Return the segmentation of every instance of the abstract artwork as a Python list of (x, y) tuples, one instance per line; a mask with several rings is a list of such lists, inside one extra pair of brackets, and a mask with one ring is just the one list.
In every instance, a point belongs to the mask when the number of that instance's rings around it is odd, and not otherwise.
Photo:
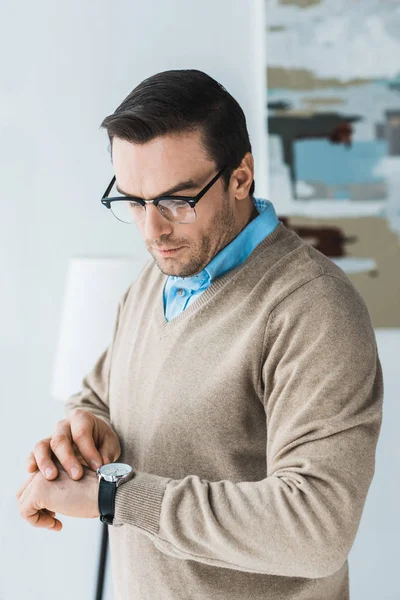
[(266, 8), (267, 85), (269, 160), (269, 199), (273, 202), (279, 217), (286, 225), (336, 263), (354, 283), (367, 303), (374, 327), (400, 327), (400, 1), (393, 0), (265, 0)]

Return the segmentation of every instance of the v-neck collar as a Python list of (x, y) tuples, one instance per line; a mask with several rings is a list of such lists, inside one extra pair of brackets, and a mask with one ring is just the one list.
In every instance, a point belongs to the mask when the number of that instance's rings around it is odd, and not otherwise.
[(221, 276), (216, 278), (205, 291), (204, 291), (178, 315), (168, 322), (165, 318), (163, 292), (169, 275), (162, 274), (161, 284), (161, 292), (158, 296), (155, 303), (154, 316), (155, 321), (159, 330), (160, 336), (162, 336), (168, 331), (174, 330), (201, 307), (205, 305), (216, 293), (218, 293), (230, 279), (236, 278), (247, 265), (267, 247), (280, 240), (285, 238), (294, 233), (293, 231), (288, 229), (281, 221), (274, 231), (263, 239), (261, 243), (256, 247), (246, 260), (228, 272)]

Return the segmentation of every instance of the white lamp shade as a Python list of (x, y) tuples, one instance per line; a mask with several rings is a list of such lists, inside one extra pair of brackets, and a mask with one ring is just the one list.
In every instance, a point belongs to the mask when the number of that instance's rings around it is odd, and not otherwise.
[(119, 302), (123, 294), (142, 269), (143, 264), (132, 258), (77, 258), (70, 259), (66, 280), (65, 291), (58, 342), (53, 372), (51, 396), (59, 400), (64, 401), (81, 390), (83, 377), (90, 371), (101, 354), (111, 342)]

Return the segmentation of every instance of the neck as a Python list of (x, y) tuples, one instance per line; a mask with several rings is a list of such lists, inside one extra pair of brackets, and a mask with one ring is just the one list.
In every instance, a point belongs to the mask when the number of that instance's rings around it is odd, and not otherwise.
[(256, 207), (252, 201), (252, 210), (248, 220), (247, 223), (248, 224), (253, 220), (258, 217), (259, 213)]

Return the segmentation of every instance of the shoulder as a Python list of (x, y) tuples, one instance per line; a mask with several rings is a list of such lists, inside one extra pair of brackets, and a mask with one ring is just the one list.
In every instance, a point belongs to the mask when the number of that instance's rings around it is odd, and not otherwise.
[(163, 275), (156, 266), (152, 258), (144, 263), (135, 279), (131, 282), (120, 299), (120, 306), (122, 310), (128, 306), (133, 302), (138, 291), (142, 294), (148, 286), (153, 286), (156, 279)]
[(286, 307), (292, 307), (298, 304), (305, 303), (309, 305), (314, 304), (332, 304), (339, 301), (348, 302), (362, 305), (366, 310), (366, 303), (358, 289), (342, 269), (324, 254), (295, 234), (291, 249), (278, 258), (272, 268), (275, 272), (273, 277), (267, 277), (266, 282), (273, 294), (274, 300), (270, 312), (275, 314)]

